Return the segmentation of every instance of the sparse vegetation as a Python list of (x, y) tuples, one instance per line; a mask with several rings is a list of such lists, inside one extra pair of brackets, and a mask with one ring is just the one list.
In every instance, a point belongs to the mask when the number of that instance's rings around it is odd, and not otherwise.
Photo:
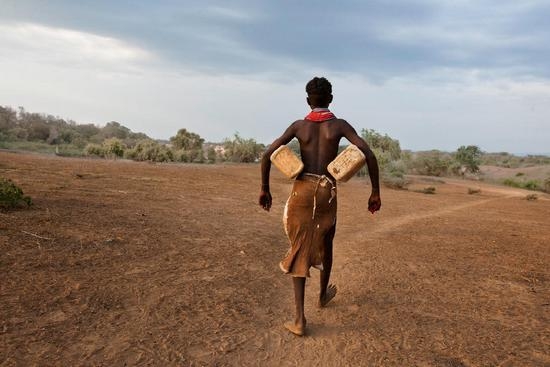
[[(398, 161), (401, 157), (401, 149), (399, 141), (390, 137), (386, 134), (383, 135), (372, 129), (362, 129), (361, 135), (375, 154), (377, 158), (380, 169), (383, 173), (386, 169), (386, 166), (391, 162)], [(366, 169), (364, 169), (361, 175), (367, 175)]]
[(19, 187), (9, 179), (5, 178), (0, 178), (0, 209), (9, 209), (18, 207), (24, 205), (28, 206), (32, 205), (32, 201), (29, 196), (25, 196), (21, 188)]
[(477, 194), (481, 192), (481, 189), (477, 188), (468, 188), (468, 194), (472, 195), (473, 194)]
[(382, 173), (382, 183), (387, 187), (397, 189), (405, 189), (408, 183), (408, 182), (405, 176), (406, 168), (405, 164), (401, 161), (390, 161), (386, 166), (384, 171)]
[(428, 186), (430, 187), (426, 187), (419, 191), (420, 192), (426, 194), (435, 194), (436, 190), (436, 188), (432, 186)]
[(512, 178), (506, 178), (501, 182), (506, 186), (517, 188), (521, 188), (529, 190), (540, 191), (545, 191), (550, 192), (548, 191), (550, 184), (547, 183), (548, 179), (543, 184), (538, 180), (530, 179), (532, 180), (519, 180)]
[(535, 194), (529, 194), (525, 196), (525, 200), (530, 201), (534, 201), (538, 199), (538, 196)]
[(452, 157), (450, 154), (436, 150), (414, 153), (411, 160), (410, 167), (412, 172), (420, 175), (435, 176), (443, 176), (448, 174), (452, 163)]
[(225, 155), (228, 160), (234, 162), (249, 163), (258, 161), (261, 154), (264, 150), (265, 146), (256, 142), (257, 141), (251, 138), (249, 139), (242, 138), (239, 133), (235, 133), (232, 139), (227, 139), (224, 141)]
[(521, 156), (516, 156), (512, 154), (505, 152), (500, 152), (498, 153), (484, 153), (481, 157), (481, 164), (508, 168), (530, 167), (533, 166), (546, 165), (550, 164), (550, 156), (533, 155)]

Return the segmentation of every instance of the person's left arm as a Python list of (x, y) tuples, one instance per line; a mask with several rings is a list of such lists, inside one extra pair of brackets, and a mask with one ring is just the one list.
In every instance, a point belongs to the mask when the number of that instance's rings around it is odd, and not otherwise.
[(287, 130), (278, 138), (273, 141), (263, 154), (261, 162), (261, 180), (262, 178), (261, 189), (259, 199), (259, 204), (264, 210), (269, 211), (272, 204), (272, 197), (270, 191), (270, 187), (269, 183), (270, 175), (271, 162), (270, 158), (273, 152), (281, 146), (290, 142), (295, 136), (297, 121), (287, 128)]
[(368, 203), (368, 209), (372, 214), (380, 209), (381, 205), (379, 179), (379, 169), (376, 157), (364, 139), (361, 138), (350, 124), (344, 121), (343, 130), (343, 134), (346, 139), (356, 146), (363, 152), (365, 156), (370, 179), (372, 187), (372, 191)]

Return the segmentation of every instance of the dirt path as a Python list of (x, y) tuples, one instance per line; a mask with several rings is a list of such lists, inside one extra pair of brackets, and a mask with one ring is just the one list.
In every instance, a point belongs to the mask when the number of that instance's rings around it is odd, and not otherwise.
[[(435, 196), (405, 191), (383, 190), (383, 211), (373, 216), (366, 211), (368, 189), (360, 179), (339, 186), (339, 213), (332, 281), (339, 287), (338, 296), (322, 311), (315, 307), (319, 283), (316, 271), (308, 282), (306, 293), (307, 336), (299, 339), (284, 330), (281, 323), (293, 315), (291, 280), (281, 274), (277, 266), (287, 247), (281, 221), (283, 207), (291, 184), (275, 172), (273, 179), (274, 208), (267, 214), (255, 204), (259, 179), (257, 166), (186, 166), (57, 158), (0, 152), (0, 174), (16, 181), (36, 202), (32, 209), (0, 213), (0, 366), (70, 365), (299, 366), (545, 366), (550, 364), (550, 221), (550, 203), (542, 193), (537, 201), (522, 200), (526, 192), (483, 185), (481, 194), (467, 195), (471, 182), (428, 183), (436, 188)], [(413, 185), (428, 186), (420, 180)]]

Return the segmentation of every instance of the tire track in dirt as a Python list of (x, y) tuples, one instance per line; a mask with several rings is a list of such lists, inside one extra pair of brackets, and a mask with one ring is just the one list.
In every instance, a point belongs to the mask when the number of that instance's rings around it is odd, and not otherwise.
[[(496, 198), (484, 199), (478, 201), (451, 206), (435, 211), (423, 214), (411, 214), (402, 216), (394, 219), (387, 223), (383, 223), (371, 231), (369, 231), (369, 234), (381, 234), (395, 229), (401, 226), (409, 224), (416, 221), (426, 220), (435, 217), (439, 217), (461, 210), (485, 204), (502, 199), (500, 196)], [(366, 235), (362, 233), (357, 233), (355, 237), (356, 238), (364, 237)], [(518, 195), (509, 195), (504, 198), (511, 198)]]

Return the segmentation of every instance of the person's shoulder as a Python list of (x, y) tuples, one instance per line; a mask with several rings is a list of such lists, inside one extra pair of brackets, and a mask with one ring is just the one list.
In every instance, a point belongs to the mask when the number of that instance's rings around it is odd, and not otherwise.
[(295, 128), (300, 126), (304, 124), (307, 121), (303, 119), (298, 119), (291, 123), (289, 127), (295, 127)]
[(340, 126), (345, 127), (351, 126), (351, 124), (346, 120), (341, 118), (337, 118), (333, 120), (333, 123)]
[(340, 118), (336, 118), (332, 121), (339, 123), (346, 124), (348, 124), (347, 120)]

